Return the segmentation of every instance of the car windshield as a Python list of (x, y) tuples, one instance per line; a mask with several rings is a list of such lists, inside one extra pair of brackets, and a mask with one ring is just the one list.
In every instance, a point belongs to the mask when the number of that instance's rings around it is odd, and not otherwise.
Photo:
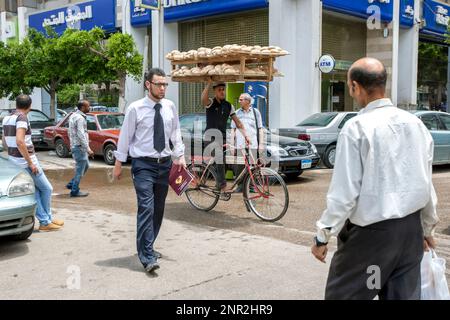
[(331, 123), (331, 122), (337, 115), (337, 113), (316, 113), (306, 119), (296, 126), (309, 126), (320, 127), (324, 127)]
[(124, 115), (122, 114), (116, 114), (114, 115), (98, 115), (97, 118), (101, 128), (104, 130), (113, 129), (120, 129), (122, 126), (124, 119)]
[(27, 116), (30, 122), (48, 122), (51, 120), (43, 113), (38, 111), (32, 110), (28, 113), (28, 116)]

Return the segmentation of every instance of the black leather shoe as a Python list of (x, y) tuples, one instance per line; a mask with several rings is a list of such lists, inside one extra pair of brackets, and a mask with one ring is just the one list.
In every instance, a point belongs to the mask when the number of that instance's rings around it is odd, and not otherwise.
[(152, 262), (154, 263), (149, 263), (145, 268), (146, 272), (150, 273), (154, 271), (155, 271), (160, 268), (159, 264), (156, 262)]
[(87, 192), (80, 192), (82, 191), (78, 192), (78, 193), (74, 195), (75, 194), (70, 194), (71, 197), (86, 197), (90, 194)]

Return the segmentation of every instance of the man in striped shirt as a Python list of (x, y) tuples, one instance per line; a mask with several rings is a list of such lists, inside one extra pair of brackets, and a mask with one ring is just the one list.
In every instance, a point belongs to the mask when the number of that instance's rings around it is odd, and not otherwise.
[(7, 148), (10, 161), (18, 166), (23, 168), (29, 172), (35, 183), (37, 208), (36, 211), (36, 217), (40, 224), (39, 231), (54, 231), (59, 230), (64, 223), (62, 220), (53, 219), (51, 209), (51, 198), (53, 189), (39, 164), (38, 160), (36, 156), (31, 136), (31, 130), (27, 115), (31, 109), (32, 100), (28, 95), (20, 94), (16, 100), (16, 109), (11, 115), (7, 116), (3, 119), (3, 145)]

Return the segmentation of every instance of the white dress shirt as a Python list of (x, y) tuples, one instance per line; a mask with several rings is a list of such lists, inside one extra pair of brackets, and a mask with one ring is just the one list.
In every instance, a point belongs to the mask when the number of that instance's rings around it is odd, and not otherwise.
[[(244, 126), (247, 133), (250, 139), (251, 143), (250, 148), (253, 149), (258, 149), (258, 136), (257, 138), (258, 131), (256, 127), (261, 130), (262, 126), (262, 119), (261, 114), (258, 109), (255, 109), (257, 119), (255, 119), (255, 115), (251, 106), (246, 112), (243, 108), (238, 109), (236, 115)], [(244, 149), (246, 144), (244, 137), (240, 131), (241, 130), (236, 130), (236, 149)], [(236, 129), (236, 125), (233, 120), (231, 124), (231, 129)]]
[(380, 99), (369, 104), (355, 117), (347, 122), (339, 134), (333, 176), (327, 196), (327, 207), (318, 223), (318, 241), (327, 242), (332, 235), (338, 235), (348, 218), (353, 224), (363, 227), (384, 220), (401, 218), (420, 210), (425, 237), (432, 235), (439, 220), (436, 213), (437, 198), (432, 182), (433, 140), (428, 130), (415, 115), (395, 107), (389, 99)]
[[(172, 101), (163, 98), (159, 103), (162, 105), (160, 112), (164, 122), (165, 140), (165, 149), (160, 153), (154, 149), (153, 139), (154, 137), (154, 121), (155, 111), (154, 107), (156, 103), (147, 96), (140, 100), (134, 102), (128, 107), (120, 134), (117, 149), (115, 152), (116, 159), (121, 162), (126, 162), (128, 154), (133, 158), (146, 157), (159, 158), (171, 156), (175, 159), (184, 155), (184, 145), (182, 141), (178, 114), (177, 109)], [(170, 140), (175, 148), (170, 150)]]

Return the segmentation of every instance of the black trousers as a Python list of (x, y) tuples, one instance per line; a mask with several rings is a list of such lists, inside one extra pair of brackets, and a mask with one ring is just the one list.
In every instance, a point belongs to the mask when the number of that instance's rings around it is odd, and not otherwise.
[(373, 299), (378, 295), (380, 300), (419, 300), (421, 291), (420, 264), (424, 253), (423, 244), (423, 233), (419, 211), (400, 219), (387, 220), (364, 227), (357, 226), (348, 221), (338, 236), (338, 249), (332, 259), (326, 287), (325, 299), (335, 300), (348, 299), (368, 300)]
[(132, 159), (132, 172), (134, 184), (137, 196), (138, 207), (137, 220), (137, 249), (139, 258), (144, 267), (151, 263), (157, 262), (153, 248), (154, 243), (159, 233), (164, 214), (165, 202), (168, 192), (168, 183), (170, 170), (172, 165), (171, 160), (164, 163), (154, 163), (140, 158)]

